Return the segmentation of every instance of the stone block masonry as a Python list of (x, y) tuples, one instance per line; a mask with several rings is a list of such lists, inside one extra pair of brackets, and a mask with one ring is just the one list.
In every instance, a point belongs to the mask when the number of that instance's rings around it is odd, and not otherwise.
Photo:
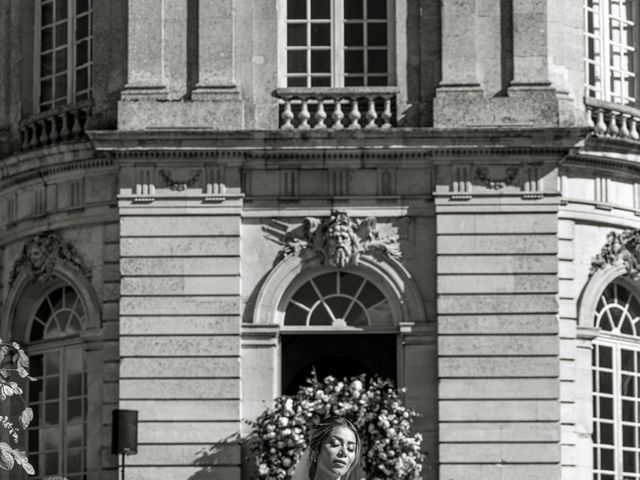
[(558, 315), (557, 244), (557, 207), (548, 203), (534, 207), (514, 201), (509, 211), (496, 211), (490, 204), (479, 210), (473, 199), (456, 203), (449, 200), (436, 199), (438, 257), (437, 287), (438, 297), (439, 450), (440, 478), (449, 480), (520, 479), (559, 479), (561, 451)]
[(170, 209), (147, 209), (120, 201), (121, 252), (120, 315), (120, 359), (119, 406), (139, 410), (139, 454), (129, 459), (127, 473), (137, 478), (190, 478), (205, 471), (214, 478), (239, 478), (241, 459), (239, 439), (240, 428), (240, 216), (227, 213), (221, 216), (215, 206), (199, 210), (194, 214), (172, 213)]

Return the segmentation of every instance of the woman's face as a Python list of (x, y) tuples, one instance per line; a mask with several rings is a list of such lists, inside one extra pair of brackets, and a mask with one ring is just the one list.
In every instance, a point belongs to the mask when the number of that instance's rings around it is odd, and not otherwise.
[(336, 479), (345, 475), (355, 460), (356, 450), (356, 438), (352, 430), (345, 426), (338, 426), (333, 429), (331, 433), (322, 444), (318, 455), (316, 475), (316, 479)]

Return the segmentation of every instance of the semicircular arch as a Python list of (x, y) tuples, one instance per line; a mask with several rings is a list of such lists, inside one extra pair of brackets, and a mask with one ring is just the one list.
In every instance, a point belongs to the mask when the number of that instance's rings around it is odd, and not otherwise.
[[(76, 292), (83, 304), (86, 313), (85, 322), (82, 326), (83, 330), (96, 329), (101, 326), (101, 319), (98, 300), (92, 286), (86, 277), (76, 269), (69, 266), (59, 260), (53, 268), (51, 276), (58, 284), (71, 286)], [(24, 342), (27, 337), (28, 321), (20, 321), (15, 314), (24, 292), (33, 284), (31, 275), (28, 271), (24, 270), (17, 275), (4, 303), (0, 315), (1, 325), (0, 336), (9, 337), (17, 341)]]
[[(329, 272), (336, 271), (335, 267), (323, 265), (321, 255), (304, 252), (299, 256), (289, 256), (277, 264), (267, 276), (257, 296), (254, 317), (254, 324), (281, 324), (286, 306), (288, 300), (304, 282), (316, 276)], [(426, 319), (423, 302), (417, 286), (408, 271), (398, 262), (392, 258), (362, 255), (357, 265), (351, 265), (341, 270), (359, 275), (370, 281), (381, 290), (390, 303), (394, 322), (423, 323)]]

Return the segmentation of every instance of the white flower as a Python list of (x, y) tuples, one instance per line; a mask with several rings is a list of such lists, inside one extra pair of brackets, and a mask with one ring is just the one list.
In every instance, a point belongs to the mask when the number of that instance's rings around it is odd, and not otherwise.
[(350, 385), (351, 390), (359, 392), (360, 391), (363, 389), (363, 385), (361, 381), (357, 379), (355, 380), (353, 380)]
[(286, 427), (289, 423), (289, 418), (285, 416), (281, 416), (283, 417), (278, 418), (278, 423), (280, 427)]
[(265, 463), (261, 463), (258, 468), (258, 472), (260, 476), (265, 476), (269, 473), (269, 469), (267, 465)]

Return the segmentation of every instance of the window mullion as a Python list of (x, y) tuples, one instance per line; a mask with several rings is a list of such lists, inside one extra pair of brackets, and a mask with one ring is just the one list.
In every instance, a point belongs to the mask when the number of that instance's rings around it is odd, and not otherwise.
[(600, 16), (601, 36), (600, 40), (601, 50), (601, 72), (603, 96), (602, 99), (608, 101), (612, 101), (613, 99), (610, 77), (610, 44), (609, 37), (610, 33), (609, 29), (610, 21), (610, 9), (608, 0), (604, 0), (600, 7), (601, 9)]
[(614, 446), (614, 462), (616, 474), (621, 476), (623, 470), (622, 453), (623, 432), (622, 423), (622, 401), (620, 389), (621, 379), (621, 367), (620, 363), (621, 351), (620, 345), (614, 343), (613, 348), (613, 371), (612, 386), (614, 403), (614, 433), (615, 437)]
[(330, 7), (333, 9), (331, 17), (332, 41), (332, 85), (339, 88), (344, 87), (344, 0), (333, 0)]
[(33, 97), (34, 111), (38, 114), (41, 110), (41, 69), (40, 69), (42, 53), (41, 47), (42, 41), (42, 20), (41, 13), (42, 9), (41, 0), (37, 0), (35, 3), (34, 38), (34, 56), (33, 60), (34, 64), (34, 74)]

